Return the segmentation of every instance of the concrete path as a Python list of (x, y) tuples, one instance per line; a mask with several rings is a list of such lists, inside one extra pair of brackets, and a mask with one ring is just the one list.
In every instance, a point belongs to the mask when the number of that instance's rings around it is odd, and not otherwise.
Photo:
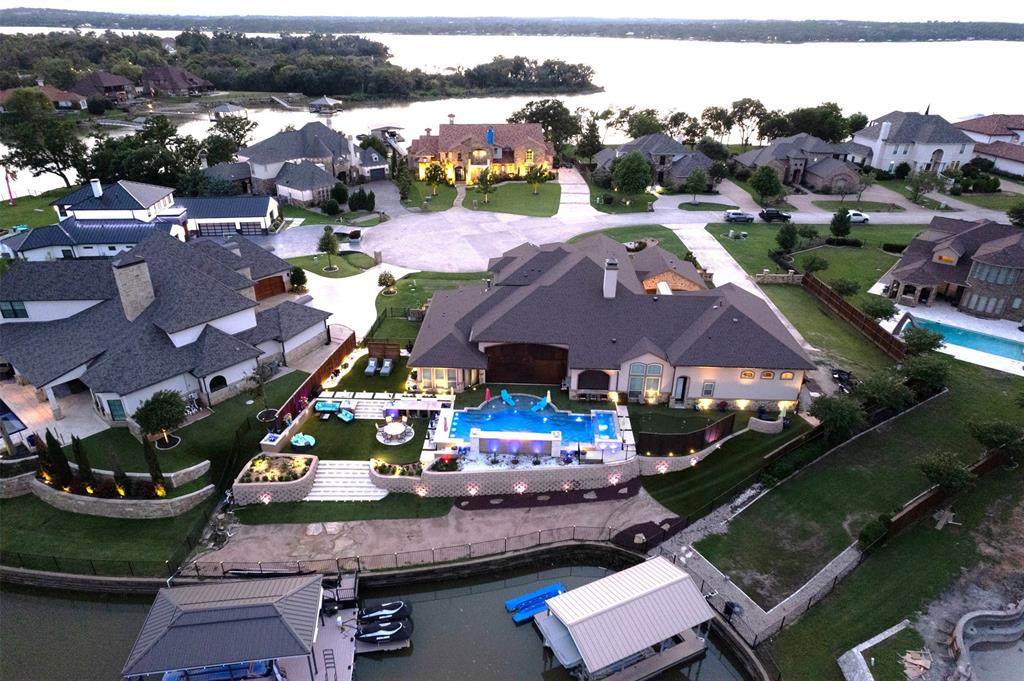
[(721, 196), (728, 198), (731, 203), (738, 206), (741, 210), (755, 214), (760, 211), (760, 206), (755, 202), (748, 192), (728, 179), (724, 179), (719, 185), (718, 190)]
[(576, 168), (560, 168), (558, 183), (561, 188), (561, 193), (559, 209), (556, 216), (564, 218), (568, 216), (577, 217), (597, 217), (600, 213), (591, 204), (589, 186)]

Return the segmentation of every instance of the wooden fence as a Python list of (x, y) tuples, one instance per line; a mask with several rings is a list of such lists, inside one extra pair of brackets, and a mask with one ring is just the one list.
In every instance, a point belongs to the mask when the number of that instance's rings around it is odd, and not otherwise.
[(400, 358), (402, 346), (398, 343), (388, 342), (372, 341), (368, 340), (366, 343), (367, 352), (370, 357), (388, 358), (395, 359)]
[(829, 286), (810, 273), (803, 273), (800, 285), (819, 301), (849, 323), (884, 353), (898, 361), (905, 358), (906, 352), (903, 342), (880, 326), (877, 321), (854, 306), (837, 293)]
[(276, 412), (279, 427), (284, 414), (296, 415), (304, 408), (310, 399), (319, 393), (323, 381), (329, 376), (356, 347), (355, 335), (350, 333), (345, 339), (327, 358), (292, 394)]
[(733, 430), (736, 414), (731, 413), (721, 419), (698, 430), (686, 433), (663, 433), (635, 432), (637, 451), (645, 455), (654, 456), (669, 456), (675, 454), (682, 455), (692, 451), (699, 451), (730, 434)]

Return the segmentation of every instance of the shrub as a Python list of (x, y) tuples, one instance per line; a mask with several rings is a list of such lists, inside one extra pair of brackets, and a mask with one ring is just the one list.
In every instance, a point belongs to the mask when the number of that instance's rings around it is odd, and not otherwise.
[(911, 171), (911, 166), (906, 162), (902, 162), (897, 165), (893, 172), (893, 176), (895, 179), (902, 180), (907, 178)]
[(941, 490), (948, 494), (954, 494), (966, 488), (976, 476), (966, 468), (955, 453), (948, 451), (937, 451), (918, 459), (917, 465), (930, 484), (938, 486)]
[(118, 496), (126, 496), (129, 492), (130, 481), (116, 452), (111, 450), (109, 454), (115, 487), (117, 491)]
[(601, 202), (605, 205), (611, 205), (615, 203), (615, 198), (613, 194), (607, 193), (601, 196)]
[(886, 170), (876, 169), (872, 172), (874, 172), (877, 180), (889, 180), (894, 179), (895, 174)]
[(854, 392), (855, 396), (860, 399), (871, 409), (887, 409), (898, 412), (908, 407), (914, 400), (913, 392), (904, 382), (900, 375), (891, 370), (880, 370), (871, 373), (858, 384)]
[(925, 397), (937, 393), (946, 385), (949, 375), (949, 363), (933, 352), (921, 355), (913, 355), (907, 358), (900, 367), (900, 371), (907, 383), (918, 397)]
[(834, 214), (830, 222), (830, 231), (834, 237), (844, 238), (848, 236), (851, 230), (851, 225), (849, 212), (844, 206)]
[(733, 174), (734, 178), (741, 181), (745, 181), (750, 179), (751, 175), (750, 169), (744, 166), (740, 166), (738, 165), (735, 170)]
[(1007, 215), (1010, 222), (1014, 225), (1020, 227), (1024, 227), (1024, 199), (1016, 202), (1007, 210)]
[(844, 297), (852, 296), (859, 291), (860, 285), (854, 281), (849, 279), (839, 278), (831, 281), (829, 284), (835, 292)]
[(890, 514), (881, 514), (877, 518), (870, 521), (860, 532), (858, 536), (858, 545), (861, 550), (868, 548), (883, 540), (888, 533), (890, 524), (892, 517)]
[(959, 196), (963, 194), (963, 184), (959, 183), (954, 183), (949, 192), (953, 196)]
[(907, 352), (912, 355), (918, 355), (939, 349), (943, 344), (943, 338), (942, 334), (924, 328), (911, 326), (903, 331), (902, 336)]
[(804, 272), (812, 273), (825, 270), (829, 265), (828, 261), (816, 255), (808, 255), (801, 260), (801, 266)]
[(325, 215), (334, 216), (339, 214), (341, 210), (339, 202), (332, 198), (325, 201), (321, 204), (321, 209)]
[(346, 185), (341, 182), (337, 182), (331, 190), (331, 197), (340, 205), (347, 203), (349, 193)]
[(1016, 462), (1020, 460), (1024, 454), (1024, 427), (1000, 420), (982, 422), (969, 422), (968, 427), (971, 436), (978, 442), (990, 450), (1001, 448), (1010, 460)]
[(396, 279), (392, 272), (388, 270), (383, 270), (379, 275), (377, 285), (391, 292), (396, 284)]
[(788, 253), (792, 251), (796, 246), (798, 241), (798, 232), (796, 226), (790, 223), (786, 223), (777, 231), (775, 238), (779, 247), (783, 252)]
[(97, 115), (101, 115), (111, 108), (108, 100), (102, 96), (94, 96), (87, 99), (87, 109), (90, 114)]
[(827, 441), (833, 445), (844, 441), (863, 429), (867, 423), (864, 408), (858, 400), (845, 395), (826, 396), (816, 398), (811, 407), (810, 414), (821, 421)]
[(809, 243), (814, 241), (819, 238), (819, 232), (813, 225), (801, 225), (797, 227), (798, 235)]
[(897, 309), (894, 302), (890, 299), (877, 296), (872, 296), (860, 306), (863, 312), (876, 320), (887, 320), (893, 318), (897, 313)]
[(606, 189), (610, 189), (612, 185), (612, 175), (609, 170), (602, 168), (598, 168), (593, 171), (591, 178), (592, 182), (598, 187)]
[(909, 244), (893, 243), (882, 243), (882, 250), (889, 253), (900, 254), (907, 248)]
[(863, 246), (862, 240), (856, 238), (838, 237), (827, 237), (825, 243), (832, 246), (845, 247), (850, 247), (859, 248)]
[(291, 287), (296, 290), (300, 290), (306, 287), (307, 281), (305, 270), (300, 267), (294, 267), (291, 272), (289, 279)]

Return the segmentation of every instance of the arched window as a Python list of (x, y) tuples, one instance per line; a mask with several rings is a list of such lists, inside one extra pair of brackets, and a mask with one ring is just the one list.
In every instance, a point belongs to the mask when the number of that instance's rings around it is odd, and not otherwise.
[(741, 370), (740, 375), (740, 379), (745, 380), (750, 380), (755, 378), (755, 372), (752, 370)]
[(209, 392), (215, 392), (224, 388), (227, 387), (227, 383), (226, 378), (222, 375), (217, 375), (209, 380)]
[(794, 377), (794, 372), (790, 371), (781, 372), (780, 377), (781, 380), (792, 380)]
[(640, 400), (646, 397), (654, 397), (660, 392), (663, 369), (662, 365), (657, 363), (646, 364), (639, 362), (630, 363), (629, 372), (629, 397), (633, 400)]
[(775, 371), (761, 371), (761, 379), (766, 380), (773, 380), (775, 376)]

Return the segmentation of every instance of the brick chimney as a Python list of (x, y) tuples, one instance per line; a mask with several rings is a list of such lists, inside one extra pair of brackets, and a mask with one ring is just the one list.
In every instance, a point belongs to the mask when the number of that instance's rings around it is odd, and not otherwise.
[(155, 299), (155, 295), (148, 266), (145, 260), (129, 253), (113, 261), (113, 272), (119, 296), (126, 318), (130, 321), (134, 321)]
[(612, 299), (616, 297), (617, 282), (618, 276), (618, 263), (616, 258), (608, 258), (605, 262), (603, 281), (603, 297), (606, 299)]

